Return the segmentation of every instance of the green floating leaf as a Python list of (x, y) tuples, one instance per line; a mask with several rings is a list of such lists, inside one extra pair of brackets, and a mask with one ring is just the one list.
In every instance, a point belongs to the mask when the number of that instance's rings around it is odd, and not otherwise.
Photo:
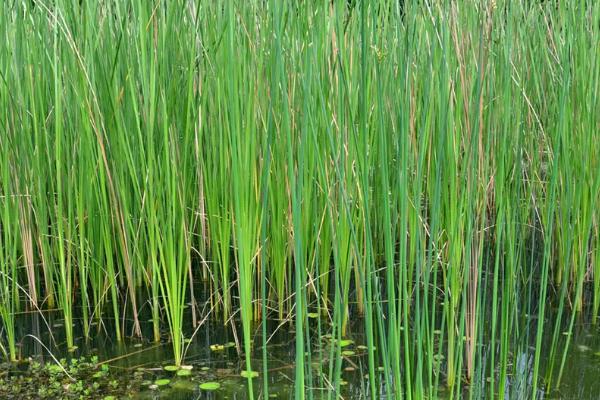
[(56, 364), (51, 364), (46, 367), (48, 371), (51, 374), (56, 374), (64, 372), (62, 367), (60, 365)]
[(154, 382), (155, 385), (159, 386), (159, 387), (168, 385), (170, 383), (170, 379), (159, 379)]
[(342, 339), (340, 342), (340, 347), (346, 347), (353, 344), (354, 342), (353, 340), (347, 339)]
[(209, 346), (212, 351), (222, 351), (226, 348), (224, 347), (226, 346), (218, 344), (214, 344)]
[(311, 318), (315, 319), (319, 317), (319, 314), (318, 313), (310, 312), (312, 313), (307, 313), (307, 317), (310, 318)]
[(363, 345), (358, 345), (356, 348), (359, 350), (367, 350), (368, 348), (367, 346)]
[(176, 375), (181, 377), (190, 376), (191, 374), (191, 370), (187, 369), (182, 369), (178, 370)]
[(104, 397), (103, 400), (116, 400), (116, 397), (112, 395), (108, 395)]
[(245, 378), (255, 378), (259, 376), (259, 373), (255, 371), (250, 371), (244, 370), (241, 372), (241, 376)]
[(184, 370), (192, 370), (193, 368), (193, 366), (191, 365), (182, 365), (180, 368)]
[(341, 352), (342, 356), (351, 356), (355, 355), (355, 352), (350, 350), (346, 350)]
[(199, 387), (202, 390), (211, 391), (219, 389), (221, 385), (217, 382), (207, 382), (200, 384)]
[(180, 368), (174, 365), (168, 365), (163, 367), (163, 369), (166, 371), (173, 372), (178, 370)]
[(227, 348), (235, 347), (237, 345), (233, 342), (229, 342), (225, 344), (224, 347)]

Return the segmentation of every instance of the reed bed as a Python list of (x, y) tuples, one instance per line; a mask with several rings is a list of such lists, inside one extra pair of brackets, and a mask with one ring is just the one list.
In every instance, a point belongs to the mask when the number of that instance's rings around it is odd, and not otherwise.
[[(185, 307), (189, 302), (195, 324), (197, 302), (208, 301), (217, 320), (241, 319), (246, 368), (252, 370), (252, 338), (258, 322), (278, 318), (296, 333), (295, 398), (336, 397), (340, 390), (341, 340), (353, 336), (347, 321), (360, 315), (368, 344), (365, 395), (371, 398), (419, 398), (497, 395), (504, 399), (520, 353), (531, 354), (529, 399), (559, 385), (569, 340), (563, 337), (579, 315), (596, 322), (600, 309), (600, 102), (600, 6), (599, 2), (517, 1), (356, 1), (135, 1), (7, 0), (0, 5), (0, 286), (1, 349), (9, 360), (17, 360), (15, 317), (20, 311), (61, 308), (68, 347), (74, 347), (73, 320), (80, 317), (85, 337), (94, 336), (93, 321), (112, 319), (115, 339), (141, 335), (140, 310), (150, 310), (156, 341), (168, 329), (176, 364), (184, 363)], [(329, 363), (315, 373), (310, 365), (317, 340), (308, 328), (315, 323), (335, 339)], [(195, 298), (194, 281), (209, 287), (209, 299)], [(552, 332), (550, 350), (541, 348), (545, 332)], [(539, 361), (549, 350), (548, 363)]]

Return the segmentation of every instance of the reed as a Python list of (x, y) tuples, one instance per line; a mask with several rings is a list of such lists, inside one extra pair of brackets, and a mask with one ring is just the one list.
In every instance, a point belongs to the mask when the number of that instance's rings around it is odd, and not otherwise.
[[(319, 398), (318, 385), (333, 399), (342, 392), (342, 342), (360, 332), (366, 339), (364, 395), (415, 398), (444, 396), (503, 397), (514, 393), (515, 354), (530, 354), (532, 387), (519, 394), (531, 399), (560, 384), (571, 339), (563, 330), (573, 331), (578, 316), (589, 315), (595, 324), (600, 308), (599, 230), (600, 174), (599, 106), (600, 72), (600, 5), (594, 2), (479, 1), (473, 8), (446, 1), (335, 0), (330, 2), (236, 1), (219, 2), (116, 0), (93, 2), (9, 0), (0, 5), (0, 347), (10, 361), (18, 359), (16, 315), (22, 310), (61, 308), (68, 348), (78, 345), (72, 326), (81, 320), (85, 340), (94, 336), (94, 322), (112, 320), (116, 340), (142, 335), (141, 318), (151, 318), (153, 340), (170, 340), (176, 365), (183, 364), (186, 316), (197, 326), (197, 284), (206, 286), (214, 319), (241, 324), (246, 369), (252, 371), (255, 329), (262, 323), (264, 391), (268, 391), (267, 320), (277, 319), (295, 330), (295, 398)], [(319, 336), (331, 335), (331, 347), (316, 347), (315, 326)], [(248, 378), (249, 393), (255, 396), (256, 381)], [(328, 360), (312, 370), (315, 359)]]

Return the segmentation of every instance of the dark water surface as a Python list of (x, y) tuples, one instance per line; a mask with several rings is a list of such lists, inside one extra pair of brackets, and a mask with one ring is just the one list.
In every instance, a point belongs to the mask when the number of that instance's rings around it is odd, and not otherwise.
[[(162, 368), (173, 363), (171, 346), (166, 332), (162, 343), (129, 338), (122, 342), (115, 341), (110, 319), (105, 319), (91, 328), (92, 339), (86, 341), (81, 337), (77, 339), (77, 349), (71, 353), (67, 352), (64, 340), (64, 328), (61, 311), (20, 314), (17, 325), (17, 337), (22, 338), (18, 346), (22, 357), (47, 365), (52, 365), (62, 358), (66, 365), (73, 359), (96, 357), (90, 364), (95, 366), (88, 372), (73, 372), (88, 386), (81, 398), (117, 399), (122, 398), (145, 399), (248, 399), (247, 380), (239, 375), (245, 368), (245, 358), (237, 352), (235, 343), (240, 341), (242, 332), (239, 322), (225, 326), (222, 321), (207, 319), (197, 330), (192, 340), (188, 342), (185, 364), (193, 367), (189, 376), (181, 377)], [(568, 334), (561, 332), (554, 369), (558, 371), (563, 354), (565, 364), (559, 389), (539, 393), (540, 397), (551, 399), (600, 399), (600, 329), (583, 319), (576, 322), (571, 337), (569, 350), (564, 354)], [(295, 350), (294, 334), (290, 324), (268, 321), (267, 331), (271, 335), (267, 347), (269, 398), (293, 399)], [(363, 331), (363, 320), (354, 317), (348, 331), (353, 343), (343, 350), (352, 350), (355, 354), (343, 357), (341, 396), (346, 399), (368, 398), (367, 361), (364, 336), (358, 333)], [(60, 384), (65, 392), (72, 390), (71, 382), (60, 372), (59, 383), (46, 381), (43, 374), (31, 369), (29, 363), (17, 365), (3, 364), (0, 379), (0, 397), (19, 399), (24, 398), (44, 398), (44, 386)], [(508, 399), (526, 398), (531, 388), (535, 330), (533, 324), (526, 324), (521, 328), (529, 330), (531, 339), (510, 353), (509, 375), (505, 384)], [(315, 320), (311, 320), (312, 393), (315, 399), (326, 398), (327, 378), (330, 366), (330, 339), (318, 334)], [(255, 328), (253, 369), (261, 374), (253, 382), (255, 398), (266, 398), (263, 386), (263, 369), (261, 328), (258, 324)], [(487, 381), (482, 374), (463, 389), (463, 398), (485, 398)], [(544, 340), (540, 374), (542, 378), (548, 361), (552, 329), (547, 329)], [(199, 385), (205, 382), (219, 382), (220, 388), (211, 392), (200, 390)], [(145, 338), (152, 338), (152, 325), (147, 319), (142, 322)], [(95, 377), (97, 366), (103, 362), (109, 365), (108, 371), (102, 372), (102, 378)], [(20, 391), (7, 389), (7, 385), (14, 384), (10, 379), (20, 379)], [(157, 388), (155, 384), (158, 379), (170, 379), (169, 384)], [(446, 398), (441, 377), (438, 398)], [(484, 358), (489, 356), (489, 348), (482, 347), (479, 355)], [(224, 345), (222, 350), (214, 351), (214, 345)], [(329, 331), (322, 318), (324, 333)], [(186, 334), (191, 334), (193, 328), (187, 327)], [(58, 398), (53, 394), (46, 398)], [(131, 327), (130, 321), (124, 325)], [(379, 382), (385, 381), (381, 375)]]

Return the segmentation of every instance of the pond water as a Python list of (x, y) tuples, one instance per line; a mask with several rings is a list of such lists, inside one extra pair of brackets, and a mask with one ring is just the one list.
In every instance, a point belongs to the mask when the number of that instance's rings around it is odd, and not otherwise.
[[(245, 368), (245, 358), (238, 353), (236, 343), (241, 337), (241, 327), (238, 322), (224, 326), (222, 322), (208, 319), (198, 328), (192, 340), (188, 342), (185, 363), (190, 369), (183, 372), (165, 370), (172, 362), (171, 347), (165, 331), (165, 340), (158, 344), (148, 340), (127, 339), (120, 343), (113, 338), (109, 319), (93, 326), (93, 338), (86, 342), (82, 337), (77, 340), (77, 349), (69, 354), (64, 343), (63, 324), (60, 312), (26, 313), (19, 316), (17, 337), (21, 337), (19, 348), (22, 357), (29, 361), (18, 364), (4, 364), (0, 369), (0, 398), (13, 399), (61, 398), (136, 399), (248, 399), (247, 380), (239, 375)], [(600, 399), (600, 329), (582, 318), (575, 323), (559, 389), (539, 393), (539, 397), (550, 399)], [(289, 325), (270, 320), (266, 328), (270, 335), (267, 348), (268, 398), (293, 399), (295, 350), (294, 334)], [(342, 365), (340, 395), (345, 399), (368, 398), (366, 339), (361, 335), (363, 323), (359, 318), (354, 318), (349, 328), (351, 342), (343, 349), (349, 352), (343, 356)], [(530, 331), (531, 341), (510, 352), (511, 364), (506, 385), (506, 398), (524, 398), (531, 386), (531, 366), (533, 362), (533, 339), (535, 332), (532, 327), (522, 326)], [(331, 366), (329, 352), (331, 340), (327, 335), (318, 335), (315, 322), (310, 331), (311, 345), (311, 393), (314, 399), (327, 398), (328, 383), (325, 378)], [(253, 368), (260, 375), (252, 381), (256, 398), (266, 398), (263, 383), (263, 354), (261, 345), (254, 347)], [(463, 384), (463, 397), (484, 398), (487, 380), (481, 377), (471, 382), (476, 388)], [(567, 335), (561, 334), (558, 358), (562, 357)], [(199, 387), (204, 383), (218, 383), (217, 390), (204, 390)], [(143, 326), (147, 338), (152, 337), (150, 321), (144, 321)], [(256, 325), (254, 343), (262, 343), (260, 325)], [(544, 350), (550, 347), (551, 333), (549, 328), (544, 338)], [(441, 381), (437, 395), (440, 399), (448, 397)], [(543, 352), (541, 362), (542, 370), (547, 362), (548, 353)], [(489, 348), (481, 347), (482, 358), (488, 356)], [(64, 369), (57, 366), (57, 361), (62, 362)], [(103, 362), (109, 367), (100, 367)]]

